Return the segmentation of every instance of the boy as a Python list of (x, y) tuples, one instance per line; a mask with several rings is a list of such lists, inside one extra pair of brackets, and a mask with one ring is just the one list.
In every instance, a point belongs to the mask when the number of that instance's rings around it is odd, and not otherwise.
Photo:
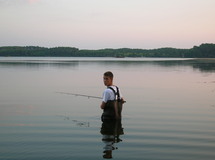
[(102, 110), (103, 108), (102, 120), (120, 119), (121, 117), (122, 108), (122, 104), (125, 102), (124, 99), (123, 99), (119, 89), (117, 86), (113, 85), (113, 73), (109, 71), (104, 73), (103, 78), (104, 85), (107, 86), (107, 87), (103, 93), (103, 99), (101, 104), (100, 106)]

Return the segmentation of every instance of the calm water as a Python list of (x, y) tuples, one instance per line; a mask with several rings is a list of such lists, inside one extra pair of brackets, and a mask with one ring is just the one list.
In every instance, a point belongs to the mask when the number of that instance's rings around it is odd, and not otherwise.
[[(111, 157), (118, 160), (144, 160), (180, 160), (215, 160), (215, 59), (196, 60), (192, 59), (164, 59), (124, 58), (120, 59), (114, 58), (26, 58), (0, 57), (0, 160), (67, 160), (101, 159)], [(115, 82), (120, 88), (127, 102), (124, 106), (122, 123), (104, 124), (100, 121), (100, 116), (102, 112), (99, 107), (100, 103), (100, 99), (81, 97), (57, 93), (55, 92), (65, 92), (101, 96), (104, 89), (102, 79), (102, 75), (106, 70), (111, 70), (115, 75)]]

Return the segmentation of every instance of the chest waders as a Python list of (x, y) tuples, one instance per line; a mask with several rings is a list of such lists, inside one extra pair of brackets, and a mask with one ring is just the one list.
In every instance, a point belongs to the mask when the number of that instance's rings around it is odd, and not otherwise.
[(118, 114), (120, 117), (121, 118), (122, 105), (122, 101), (120, 97), (119, 89), (116, 85), (117, 92), (111, 87), (107, 87), (112, 90), (115, 96), (115, 98), (116, 99), (107, 101), (107, 103), (105, 105), (101, 119), (103, 120), (101, 121), (108, 120), (115, 120), (116, 118), (115, 110), (115, 106), (116, 106), (118, 110)]

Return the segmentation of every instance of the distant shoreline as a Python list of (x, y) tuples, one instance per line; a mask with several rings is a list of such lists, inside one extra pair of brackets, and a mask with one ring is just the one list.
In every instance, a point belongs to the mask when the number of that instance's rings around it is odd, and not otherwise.
[(73, 47), (60, 47), (48, 48), (36, 46), (24, 46), (26, 47), (18, 46), (8, 46), (0, 47), (0, 57), (55, 57), (114, 57), (118, 58), (131, 57), (135, 57), (168, 58), (215, 58), (215, 44), (207, 43), (203, 44), (199, 45), (201, 46), (194, 46), (193, 48), (189, 49), (164, 48), (152, 49), (137, 49), (125, 48), (113, 49), (109, 48), (109, 49), (87, 50), (81, 50), (77, 48)]

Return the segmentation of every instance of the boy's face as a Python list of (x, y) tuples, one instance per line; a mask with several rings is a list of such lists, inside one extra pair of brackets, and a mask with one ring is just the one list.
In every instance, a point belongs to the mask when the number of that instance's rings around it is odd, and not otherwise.
[(111, 86), (112, 84), (112, 78), (108, 77), (109, 76), (104, 76), (103, 79), (104, 85), (107, 86)]

